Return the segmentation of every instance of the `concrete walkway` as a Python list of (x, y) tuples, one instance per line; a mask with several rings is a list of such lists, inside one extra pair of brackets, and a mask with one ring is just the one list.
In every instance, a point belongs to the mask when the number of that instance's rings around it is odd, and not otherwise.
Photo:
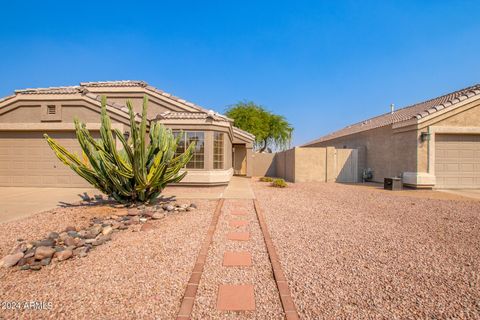
[(230, 181), (227, 187), (223, 193), (223, 198), (228, 199), (253, 199), (255, 198), (250, 182), (250, 178), (235, 176), (233, 176)]
[(21, 187), (0, 187), (0, 223), (14, 220), (28, 216), (33, 214), (51, 209), (65, 204), (79, 202), (82, 196), (85, 192), (91, 197), (101, 193), (95, 189), (83, 188), (43, 188)]

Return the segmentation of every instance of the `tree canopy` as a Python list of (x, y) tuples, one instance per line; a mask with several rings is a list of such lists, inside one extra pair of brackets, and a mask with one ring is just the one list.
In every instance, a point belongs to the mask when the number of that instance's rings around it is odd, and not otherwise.
[(263, 107), (251, 101), (246, 101), (244, 102), (238, 102), (226, 111), (226, 115), (230, 118), (234, 119), (234, 126), (255, 135), (255, 147), (260, 153), (268, 149), (266, 148), (275, 149), (273, 148), (282, 150), (288, 148), (291, 140), (291, 135), (293, 131), (293, 127), (288, 122), (284, 116), (274, 114)]

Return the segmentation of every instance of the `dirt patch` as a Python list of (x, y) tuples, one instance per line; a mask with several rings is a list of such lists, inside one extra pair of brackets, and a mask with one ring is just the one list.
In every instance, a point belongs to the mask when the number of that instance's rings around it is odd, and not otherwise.
[(480, 201), (443, 200), (408, 196), (356, 186), (320, 183), (296, 183), (285, 189), (274, 189), (261, 182), (253, 182), (255, 193), (265, 211), (266, 220), (301, 317), (305, 319), (332, 318), (480, 318), (480, 310)]

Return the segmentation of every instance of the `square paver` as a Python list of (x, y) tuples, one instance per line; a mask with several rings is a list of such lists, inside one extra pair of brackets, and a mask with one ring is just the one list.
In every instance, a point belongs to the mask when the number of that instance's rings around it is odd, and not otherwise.
[(236, 228), (248, 225), (248, 221), (240, 220), (231, 220), (229, 224), (230, 224), (231, 227), (235, 227)]
[(232, 210), (231, 213), (233, 215), (237, 215), (242, 216), (247, 215), (247, 211), (246, 210), (238, 209), (234, 209), (236, 210)]
[(248, 267), (252, 265), (252, 257), (250, 253), (242, 251), (243, 252), (234, 252), (228, 251), (224, 253), (223, 264), (223, 266), (230, 267)]
[(219, 287), (217, 301), (217, 310), (226, 311), (250, 311), (255, 310), (254, 286), (242, 284), (243, 285), (232, 285), (221, 284)]
[(227, 234), (227, 238), (228, 240), (241, 241), (248, 241), (250, 238), (250, 233), (248, 232), (230, 232)]

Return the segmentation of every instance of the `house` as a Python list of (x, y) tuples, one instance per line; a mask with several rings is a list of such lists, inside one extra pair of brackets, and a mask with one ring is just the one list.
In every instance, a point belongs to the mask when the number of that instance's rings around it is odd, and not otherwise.
[(131, 99), (135, 113), (141, 112), (143, 96), (148, 96), (148, 122), (159, 122), (172, 129), (176, 135), (182, 134), (180, 152), (192, 141), (196, 141), (196, 148), (192, 159), (185, 169), (189, 171), (182, 183), (196, 185), (219, 185), (228, 183), (233, 174), (251, 176), (251, 159), (254, 136), (233, 126), (233, 120), (157, 89), (142, 81), (107, 81), (105, 82), (86, 82), (76, 86), (17, 90), (13, 95), (0, 99), (0, 186), (59, 187), (82, 187), (88, 184), (58, 160), (44, 139), (42, 134), (47, 133), (68, 149), (74, 151), (81, 157), (81, 150), (76, 140), (73, 121), (75, 116), (85, 123), (94, 136), (99, 137), (101, 100), (101, 96), (107, 96), (107, 111), (112, 121), (112, 126), (129, 136), (129, 121), (128, 110), (125, 105), (127, 99)]
[(332, 146), (338, 148), (358, 148), (359, 173), (368, 168), (373, 169), (373, 181), (382, 182), (385, 177), (400, 176), (405, 185), (420, 188), (480, 188), (480, 85), (478, 84), (445, 95), (396, 110), (359, 122), (305, 144), (304, 147), (319, 147)]

